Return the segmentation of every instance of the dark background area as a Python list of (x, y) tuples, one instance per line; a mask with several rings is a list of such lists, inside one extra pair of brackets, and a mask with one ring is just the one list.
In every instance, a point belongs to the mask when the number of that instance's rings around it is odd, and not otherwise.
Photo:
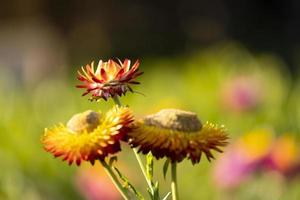
[(111, 1), (47, 0), (30, 0), (26, 2), (19, 0), (1, 2), (0, 13), (0, 24), (10, 24), (14, 22), (35, 21), (52, 27), (61, 37), (66, 47), (66, 51), (72, 65), (92, 58), (105, 57), (122, 57), (173, 56), (187, 53), (220, 41), (229, 40), (238, 41), (254, 52), (271, 52), (283, 57), (288, 64), (290, 69), (295, 72), (298, 66), (296, 57), (299, 53), (300, 13), (299, 12), (300, 4), (298, 0), (274, 1), (252, 0), (230, 0), (224, 1), (220, 0), (190, 1), (153, 1), (139, 0), (127, 1), (115, 0)]

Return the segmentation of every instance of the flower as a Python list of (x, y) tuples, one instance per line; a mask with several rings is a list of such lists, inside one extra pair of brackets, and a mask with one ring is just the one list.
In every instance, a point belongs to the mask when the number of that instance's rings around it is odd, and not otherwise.
[(238, 187), (240, 184), (249, 178), (251, 174), (255, 172), (263, 164), (265, 159), (268, 155), (270, 150), (270, 146), (273, 142), (272, 133), (269, 129), (258, 129), (249, 132), (229, 146), (224, 154), (221, 158), (216, 161), (213, 173), (213, 178), (215, 182), (218, 187), (226, 189)]
[(223, 156), (219, 159), (217, 161), (213, 171), (213, 175), (216, 185), (221, 188), (228, 189), (236, 188), (249, 179), (260, 172), (259, 174), (271, 171), (284, 178), (294, 177), (299, 174), (300, 165), (296, 141), (289, 135), (283, 135), (279, 137), (274, 137), (272, 131), (268, 129), (256, 129), (258, 130), (253, 130), (247, 133), (229, 146)]
[(222, 103), (223, 103), (225, 108), (230, 110), (233, 111), (240, 112), (251, 111), (260, 106), (263, 100), (263, 92), (262, 81), (256, 77), (252, 75), (245, 76), (241, 75), (232, 78), (224, 84), (221, 93), (222, 99)]
[(139, 152), (146, 154), (151, 151), (152, 153), (157, 159), (167, 157), (173, 162), (179, 162), (187, 157), (194, 164), (199, 162), (202, 154), (205, 154), (209, 161), (214, 157), (211, 151), (214, 150), (222, 153), (220, 147), (227, 145), (226, 139), (228, 138), (223, 127), (219, 127), (208, 122), (202, 125), (195, 113), (174, 109), (164, 109), (156, 114), (147, 116), (144, 118), (134, 123), (132, 131), (128, 135), (130, 144), (134, 147), (139, 147)]
[(131, 89), (130, 84), (139, 84), (139, 82), (133, 80), (144, 72), (138, 72), (139, 63), (138, 59), (131, 68), (130, 66), (131, 60), (125, 59), (123, 63), (119, 60), (119, 64), (111, 59), (107, 61), (109, 62), (104, 62), (100, 60), (95, 71), (93, 61), (90, 65), (86, 65), (85, 70), (83, 66), (78, 72), (78, 78), (83, 84), (75, 87), (87, 89), (83, 94), (83, 96), (91, 93), (92, 97), (89, 99), (94, 100), (98, 100), (102, 97), (105, 101), (110, 97), (114, 97), (118, 95), (120, 96), (125, 94), (128, 90), (133, 92), (132, 87)]
[(45, 150), (51, 153), (56, 157), (62, 157), (71, 165), (74, 161), (79, 166), (83, 160), (88, 161), (92, 164), (98, 159), (102, 160), (110, 154), (114, 154), (120, 150), (120, 141), (130, 129), (129, 124), (133, 121), (131, 111), (126, 107), (120, 107), (116, 106), (104, 114), (89, 110), (75, 115), (70, 119), (66, 126), (62, 124), (57, 125), (50, 129), (46, 129), (42, 140)]

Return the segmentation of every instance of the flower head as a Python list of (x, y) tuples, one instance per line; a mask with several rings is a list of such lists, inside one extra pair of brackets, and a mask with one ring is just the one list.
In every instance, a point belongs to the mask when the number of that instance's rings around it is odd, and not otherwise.
[(250, 111), (255, 109), (256, 107), (260, 106), (263, 100), (263, 90), (261, 80), (254, 76), (240, 76), (234, 77), (232, 78), (223, 85), (222, 92), (222, 104), (223, 102), (225, 108), (233, 111), (240, 112)]
[(259, 172), (263, 172), (264, 173), (270, 171), (274, 172), (284, 178), (296, 177), (300, 172), (298, 150), (296, 142), (291, 136), (285, 135), (278, 137), (274, 137), (272, 131), (268, 129), (257, 129), (249, 132), (239, 138), (229, 146), (224, 154), (216, 163), (213, 173), (214, 180), (217, 186), (221, 188), (228, 189), (236, 188)]
[(215, 150), (222, 153), (220, 147), (227, 145), (226, 139), (228, 138), (223, 127), (218, 127), (210, 123), (201, 124), (195, 113), (173, 109), (164, 109), (156, 114), (148, 116), (141, 120), (136, 122), (131, 132), (129, 134), (128, 132), (129, 140), (133, 147), (139, 147), (139, 151), (145, 154), (151, 151), (154, 156), (158, 159), (164, 157), (168, 157), (173, 162), (179, 162), (187, 157), (194, 164), (199, 162), (202, 154), (205, 154), (209, 161), (214, 157), (211, 151)]
[(244, 135), (236, 141), (229, 146), (224, 154), (221, 158), (216, 161), (213, 173), (213, 177), (215, 182), (218, 187), (223, 188), (233, 188), (237, 187), (259, 168), (262, 166), (266, 157), (269, 154), (270, 146), (273, 140), (271, 131), (267, 129), (257, 129), (259, 130), (254, 130)]
[(62, 156), (64, 160), (68, 161), (70, 166), (74, 161), (79, 166), (82, 160), (89, 161), (94, 164), (95, 160), (100, 159), (102, 160), (110, 154), (114, 154), (120, 150), (120, 140), (123, 139), (125, 134), (130, 130), (129, 125), (132, 121), (132, 114), (128, 108), (116, 106), (104, 114), (89, 110), (75, 115), (70, 119), (66, 126), (62, 124), (57, 125), (50, 129), (46, 129), (42, 140), (45, 150), (51, 153), (56, 157)]
[(77, 86), (78, 88), (82, 88), (87, 89), (83, 96), (91, 93), (92, 97), (89, 99), (94, 100), (102, 99), (106, 100), (110, 97), (114, 97), (118, 95), (120, 96), (125, 94), (128, 90), (132, 92), (133, 91), (129, 84), (139, 84), (139, 82), (133, 80), (144, 72), (138, 72), (139, 63), (138, 59), (130, 68), (130, 60), (125, 59), (123, 63), (119, 60), (119, 63), (117, 63), (111, 59), (107, 61), (109, 62), (104, 62), (100, 60), (96, 69), (96, 71), (94, 67), (94, 62), (93, 62), (85, 67), (81, 67), (81, 70), (78, 71), (78, 78), (83, 84)]

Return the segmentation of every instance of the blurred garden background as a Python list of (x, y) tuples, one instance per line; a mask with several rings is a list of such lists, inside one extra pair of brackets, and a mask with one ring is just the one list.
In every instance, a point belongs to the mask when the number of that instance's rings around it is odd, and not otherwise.
[[(137, 79), (142, 83), (133, 88), (138, 93), (128, 94), (120, 100), (132, 108), (136, 116), (154, 113), (163, 108), (179, 108), (196, 112), (203, 122), (208, 121), (225, 125), (230, 136), (230, 145), (225, 149), (225, 153), (218, 155), (216, 160), (210, 163), (204, 159), (199, 164), (194, 166), (184, 160), (178, 167), (179, 192), (181, 199), (210, 199), (214, 200), (249, 199), (264, 199), (296, 200), (300, 199), (300, 78), (299, 74), (300, 58), (300, 2), (296, 0), (279, 1), (239, 0), (224, 1), (220, 0), (200, 1), (148, 1), (144, 0), (122, 1), (31, 0), (27, 1), (12, 0), (1, 2), (0, 13), (0, 199), (6, 200), (48, 200), (57, 199), (118, 200), (120, 197), (101, 167), (85, 164), (80, 167), (70, 166), (44, 151), (40, 140), (45, 128), (60, 122), (65, 123), (74, 114), (88, 109), (107, 110), (113, 105), (112, 101), (89, 102), (86, 97), (81, 97), (82, 91), (77, 89), (76, 71), (82, 66), (92, 61), (105, 60), (112, 58), (140, 60), (140, 69), (145, 73)], [(123, 144), (119, 158), (118, 165), (139, 189), (146, 195), (145, 183), (134, 158), (127, 145)], [(163, 179), (161, 169), (164, 160), (159, 160), (155, 166), (156, 179), (160, 180), (162, 195), (169, 192), (169, 178)]]

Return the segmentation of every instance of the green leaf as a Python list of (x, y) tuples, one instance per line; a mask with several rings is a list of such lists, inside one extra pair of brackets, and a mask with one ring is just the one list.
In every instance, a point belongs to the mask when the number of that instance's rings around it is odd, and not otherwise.
[(153, 156), (151, 152), (149, 152), (146, 157), (146, 171), (148, 179), (151, 180), (152, 183), (153, 175), (153, 167), (154, 163), (153, 160)]
[(160, 200), (159, 191), (159, 184), (158, 180), (155, 184), (153, 190), (154, 188), (153, 200)]
[(139, 200), (145, 200), (143, 196), (142, 196), (140, 192), (137, 191), (133, 185), (129, 182), (128, 178), (123, 175), (116, 167), (113, 167), (113, 168), (117, 173), (120, 179), (125, 183), (123, 183), (124, 185), (122, 186), (132, 191)]
[(166, 199), (170, 196), (171, 192), (168, 192), (164, 198), (161, 200), (168, 200)]
[(150, 196), (151, 200), (160, 200), (159, 191), (159, 182), (158, 181), (154, 183), (156, 184), (153, 184), (152, 190), (153, 188), (153, 194), (150, 188), (147, 188), (147, 190)]
[(163, 167), (163, 174), (165, 180), (166, 178), (166, 173), (167, 173), (170, 161), (171, 160), (167, 159), (164, 164)]

